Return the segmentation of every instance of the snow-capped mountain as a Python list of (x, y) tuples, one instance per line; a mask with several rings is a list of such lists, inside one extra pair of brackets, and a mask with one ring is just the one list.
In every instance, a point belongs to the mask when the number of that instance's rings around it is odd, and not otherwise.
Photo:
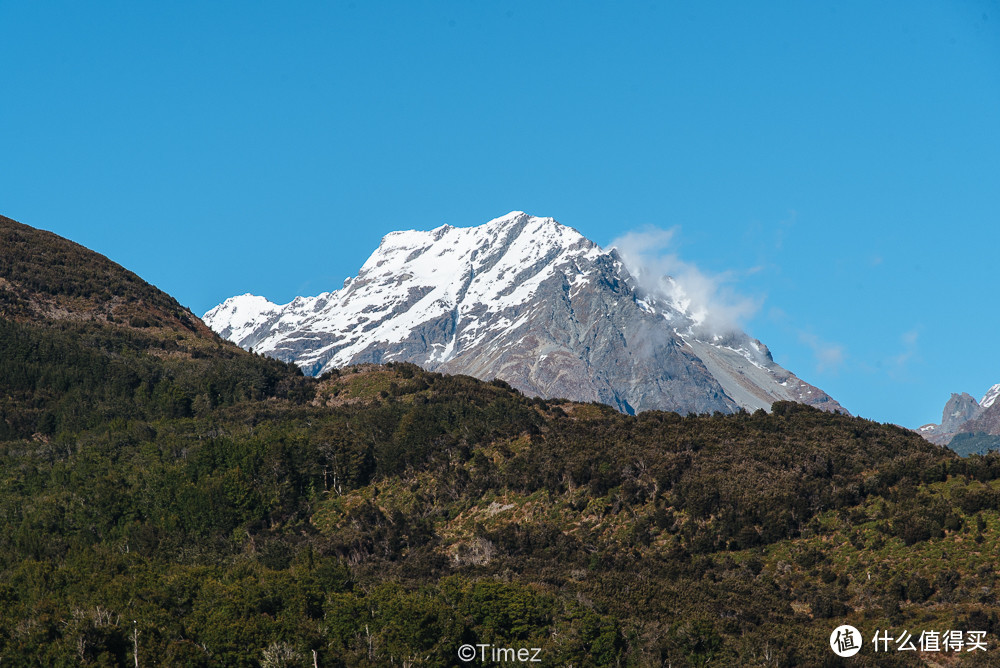
[(341, 289), (279, 305), (250, 294), (230, 298), (204, 315), (205, 322), (219, 334), (245, 348), (299, 364), (308, 375), (359, 362), (409, 361), (431, 370), (505, 380), (527, 394), (607, 403), (627, 412), (655, 409), (703, 412), (766, 409), (776, 400), (796, 400), (831, 410), (845, 410), (831, 397), (775, 364), (766, 346), (739, 331), (713, 335), (698, 328), (703, 314), (693, 312), (679, 290), (673, 298), (645, 291), (629, 272), (617, 251), (605, 251), (576, 231), (553, 220), (514, 212), (477, 227), (459, 228), (446, 225), (430, 231), (390, 232), (353, 279), (348, 279)]

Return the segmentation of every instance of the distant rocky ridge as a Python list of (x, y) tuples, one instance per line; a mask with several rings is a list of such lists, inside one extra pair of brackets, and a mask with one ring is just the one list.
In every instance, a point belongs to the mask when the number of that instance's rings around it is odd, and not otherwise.
[(555, 220), (514, 212), (477, 227), (458, 228), (445, 225), (431, 231), (394, 232), (387, 235), (356, 276), (346, 281), (342, 289), (280, 305), (250, 294), (230, 298), (204, 315), (205, 322), (220, 335), (246, 348), (298, 364), (307, 374), (318, 375), (330, 369), (363, 362), (410, 361), (430, 370), (504, 380), (528, 395), (607, 403), (628, 414), (650, 409), (698, 412), (768, 409), (775, 400), (790, 400), (847, 413), (833, 398), (776, 364), (766, 346), (740, 331), (706, 332), (683, 299), (671, 299), (649, 293), (635, 280), (616, 251), (607, 251)]
[[(941, 445), (950, 445), (957, 436), (964, 435), (1000, 436), (1000, 404), (997, 400), (1000, 396), (1000, 383), (990, 388), (980, 402), (967, 393), (958, 394), (953, 393), (943, 409), (941, 424), (930, 423), (919, 427), (916, 431), (929, 441)], [(969, 441), (965, 436), (961, 440)], [(991, 442), (997, 439), (986, 439)]]

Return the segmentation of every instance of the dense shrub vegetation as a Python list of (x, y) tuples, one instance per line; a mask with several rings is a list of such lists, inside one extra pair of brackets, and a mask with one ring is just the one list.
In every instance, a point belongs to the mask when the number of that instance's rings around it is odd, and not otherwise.
[[(958, 459), (903, 430), (787, 403), (770, 415), (688, 416), (653, 412), (630, 418), (598, 406), (528, 400), (499, 385), (427, 373), (409, 365), (348, 369), (315, 382), (269, 360), (228, 349), (217, 357), (167, 359), (141, 350), (121, 362), (139, 384), (68, 368), (86, 392), (65, 391), (39, 363), (3, 391), (47, 387), (52, 429), (0, 444), (0, 638), (0, 658), (14, 663), (119, 665), (131, 661), (134, 633), (145, 665), (309, 665), (315, 649), (322, 665), (454, 664), (456, 648), (464, 642), (541, 648), (546, 664), (800, 665), (826, 661), (829, 620), (853, 619), (856, 626), (996, 624), (989, 562), (998, 521), (1000, 458)], [(93, 335), (69, 337), (60, 353), (101, 355)], [(166, 393), (135, 393), (134, 388), (163, 382), (191, 401), (177, 411)], [(960, 563), (938, 557), (959, 539), (981, 550)], [(202, 395), (215, 398), (197, 411), (192, 407)]]

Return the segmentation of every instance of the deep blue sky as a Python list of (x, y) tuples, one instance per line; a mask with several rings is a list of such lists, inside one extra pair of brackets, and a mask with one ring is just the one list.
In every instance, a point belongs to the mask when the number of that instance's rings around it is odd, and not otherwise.
[(775, 359), (864, 417), (914, 426), (937, 419), (951, 390), (981, 394), (1000, 379), (1000, 312), (994, 300), (1000, 230), (1000, 6), (996, 1), (782, 2), (494, 2), (220, 3), (0, 2), (3, 56), (0, 60), (0, 213), (73, 239), (136, 271), (200, 314), (234, 293), (253, 292), (279, 302), (340, 287), (391, 230), (475, 225), (515, 209), (557, 218), (601, 244), (645, 226), (674, 231), (667, 252), (759, 306), (743, 325), (772, 349)]

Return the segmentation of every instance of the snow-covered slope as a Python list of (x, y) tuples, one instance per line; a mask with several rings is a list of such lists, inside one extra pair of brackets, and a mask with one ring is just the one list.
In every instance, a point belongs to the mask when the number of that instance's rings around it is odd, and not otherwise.
[(994, 384), (987, 392), (979, 403), (980, 407), (984, 409), (990, 408), (1000, 396), (1000, 384)]
[(245, 348), (297, 363), (310, 375), (358, 362), (410, 361), (432, 370), (504, 379), (528, 394), (600, 401), (628, 412), (656, 408), (683, 412), (767, 408), (779, 398), (802, 401), (833, 410), (843, 410), (832, 398), (775, 364), (765, 346), (742, 333), (707, 334), (697, 327), (702, 314), (692, 315), (684, 301), (645, 293), (633, 278), (615, 251), (606, 251), (556, 220), (514, 212), (475, 228), (441, 227), (430, 231), (390, 232), (354, 278), (338, 290), (277, 305), (253, 294), (234, 297), (205, 314), (204, 319), (215, 331)]

